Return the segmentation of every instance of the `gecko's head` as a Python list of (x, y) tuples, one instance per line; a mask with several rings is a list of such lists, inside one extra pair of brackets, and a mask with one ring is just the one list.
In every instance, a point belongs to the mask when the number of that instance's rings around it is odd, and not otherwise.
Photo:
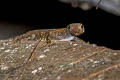
[(79, 36), (85, 32), (85, 30), (83, 24), (79, 23), (71, 23), (73, 24), (69, 24), (67, 28), (68, 28), (69, 33), (73, 36)]

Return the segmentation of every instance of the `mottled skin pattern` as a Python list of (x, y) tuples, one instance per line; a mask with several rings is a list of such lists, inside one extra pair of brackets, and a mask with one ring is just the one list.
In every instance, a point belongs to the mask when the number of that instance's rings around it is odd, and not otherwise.
[(15, 39), (19, 40), (24, 39), (30, 40), (34, 40), (49, 41), (69, 41), (73, 39), (74, 39), (75, 36), (79, 36), (84, 33), (85, 30), (83, 25), (80, 23), (71, 23), (73, 24), (69, 24), (66, 28), (56, 29), (44, 29), (31, 31), (27, 33), (24, 35), (19, 36)]

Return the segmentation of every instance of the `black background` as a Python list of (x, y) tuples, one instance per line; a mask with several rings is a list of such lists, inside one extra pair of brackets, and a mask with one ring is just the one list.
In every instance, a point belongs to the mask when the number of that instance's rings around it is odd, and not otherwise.
[(119, 28), (119, 17), (112, 14), (106, 12), (100, 9), (96, 10), (95, 8), (90, 9), (92, 10), (84, 11), (79, 8), (72, 8), (70, 4), (68, 4), (62, 3), (56, 0), (46, 0), (42, 1), (42, 0), (37, 2), (35, 1), (12, 1), (1, 2), (0, 5), (0, 21), (5, 22), (15, 23), (19, 24), (23, 24), (28, 25), (34, 27), (34, 29), (49, 28), (62, 28), (66, 26), (71, 23), (83, 23), (85, 27), (85, 34), (79, 37), (81, 38), (87, 42), (93, 43), (98, 45), (101, 46), (105, 46), (109, 48), (116, 49), (120, 49), (119, 40), (120, 29)]

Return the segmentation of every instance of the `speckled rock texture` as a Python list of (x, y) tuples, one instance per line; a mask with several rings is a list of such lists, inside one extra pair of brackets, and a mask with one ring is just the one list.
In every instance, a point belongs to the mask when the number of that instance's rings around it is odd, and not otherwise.
[[(75, 41), (61, 42), (56, 42), (48, 46), (46, 42), (44, 41), (42, 41), (38, 44), (38, 41), (39, 40), (35, 40), (25, 39), (25, 38), (15, 41), (17, 37), (16, 38), (12, 38), (7, 40), (0, 40), (0, 80), (120, 80), (120, 50), (113, 50), (105, 47), (94, 45), (96, 44), (91, 44), (80, 39), (76, 39)], [(38, 45), (31, 60), (27, 64), (23, 66), (24, 63), (26, 62), (30, 55), (36, 45), (37, 43)]]
[[(100, 5), (99, 3), (99, 8), (100, 8), (110, 13), (120, 16), (120, 0), (101, 0)], [(93, 7), (97, 7), (96, 6), (100, 0), (59, 0), (59, 1), (67, 3), (71, 3), (72, 7), (79, 7), (83, 9), (83, 10), (87, 10)]]

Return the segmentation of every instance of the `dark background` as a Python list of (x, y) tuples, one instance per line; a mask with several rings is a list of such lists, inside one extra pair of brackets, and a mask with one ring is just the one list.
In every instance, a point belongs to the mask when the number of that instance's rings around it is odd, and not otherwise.
[(66, 26), (71, 23), (83, 23), (85, 27), (85, 34), (79, 37), (81, 38), (87, 42), (93, 43), (98, 45), (101, 46), (105, 46), (112, 49), (120, 49), (119, 40), (120, 29), (119, 28), (119, 17), (106, 12), (100, 9), (96, 10), (95, 8), (90, 9), (92, 10), (84, 11), (79, 8), (72, 8), (70, 4), (68, 4), (62, 3), (56, 0), (47, 0), (49, 1), (44, 0), (38, 2), (32, 1), (24, 2), (26, 1), (20, 1), (14, 2), (16, 1), (10, 2), (12, 1), (2, 2), (0, 4), (0, 35), (0, 39), (7, 39), (8, 37), (12, 37), (25, 32), (33, 29), (54, 28), (62, 28)]

